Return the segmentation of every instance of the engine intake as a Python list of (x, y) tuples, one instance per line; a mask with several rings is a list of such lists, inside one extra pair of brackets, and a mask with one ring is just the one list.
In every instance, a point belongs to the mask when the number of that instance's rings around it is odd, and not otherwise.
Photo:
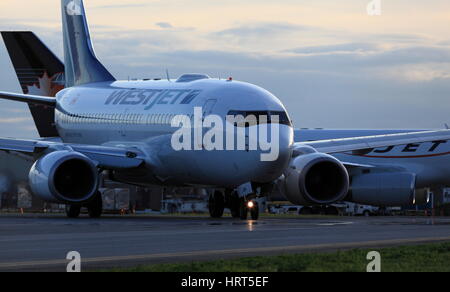
[(48, 154), (36, 161), (32, 167), (29, 174), (29, 180), (31, 189), (35, 195), (48, 202), (63, 203), (81, 203), (89, 201), (95, 194), (98, 188), (98, 182), (99, 180), (97, 168), (91, 159), (80, 153), (68, 151), (57, 151)]
[(329, 155), (320, 153), (311, 153), (298, 156), (293, 160), (285, 176), (284, 183), (284, 192), (289, 201), (295, 204), (302, 205), (324, 205), (331, 204), (344, 199), (348, 192), (349, 186), (349, 177), (346, 168), (335, 158)]

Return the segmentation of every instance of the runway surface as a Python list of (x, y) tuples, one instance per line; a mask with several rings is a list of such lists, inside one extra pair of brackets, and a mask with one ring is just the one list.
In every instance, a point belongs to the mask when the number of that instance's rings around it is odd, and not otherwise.
[(69, 251), (78, 251), (82, 257), (82, 269), (86, 270), (156, 263), (193, 261), (248, 256), (335, 250), (367, 247), (374, 249), (389, 246), (442, 241), (450, 241), (450, 219), (440, 218), (434, 219), (424, 218), (378, 217), (367, 218), (347, 217), (328, 219), (310, 219), (298, 218), (262, 219), (256, 222), (229, 219), (215, 220), (203, 217), (109, 217), (93, 220), (88, 218), (70, 219), (57, 215), (0, 215), (0, 271), (65, 271), (68, 262), (65, 258)]

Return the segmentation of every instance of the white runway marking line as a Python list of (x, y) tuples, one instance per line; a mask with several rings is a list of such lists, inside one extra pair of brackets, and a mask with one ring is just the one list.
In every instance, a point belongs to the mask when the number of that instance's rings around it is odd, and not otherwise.
[[(87, 258), (83, 259), (83, 263), (101, 263), (125, 261), (138, 260), (145, 260), (169, 258), (184, 257), (192, 257), (220, 255), (259, 253), (276, 252), (288, 252), (316, 250), (359, 248), (363, 248), (368, 246), (409, 244), (416, 243), (428, 243), (450, 241), (450, 237), (437, 237), (435, 238), (425, 238), (405, 239), (370, 241), (353, 243), (340, 243), (312, 245), (279, 247), (257, 248), (234, 249), (226, 250), (204, 251), (186, 252), (159, 254), (152, 254), (133, 256), (115, 256), (109, 257)], [(30, 267), (49, 266), (62, 265), (67, 264), (67, 260), (48, 260), (46, 261), (20, 262), (10, 263), (0, 263), (0, 269), (5, 268)]]
[(353, 222), (336, 222), (334, 223), (320, 223), (315, 225), (320, 226), (331, 226), (346, 225), (351, 225), (355, 223)]

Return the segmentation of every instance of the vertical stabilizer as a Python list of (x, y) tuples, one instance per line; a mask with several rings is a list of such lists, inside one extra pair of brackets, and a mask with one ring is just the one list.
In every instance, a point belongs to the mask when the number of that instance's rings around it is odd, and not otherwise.
[(66, 87), (99, 82), (115, 81), (115, 79), (101, 63), (96, 56), (91, 42), (84, 6), (82, 0), (61, 0), (62, 8), (63, 36), (64, 43)]
[[(24, 94), (29, 94), (49, 97), (53, 97), (61, 90), (65, 87), (64, 70), (64, 66), (60, 60), (46, 46), (42, 41), (38, 39), (34, 33), (17, 31), (15, 32), (1, 32), (2, 37)], [(32, 104), (28, 104), (38, 132), (41, 137), (57, 137), (58, 133), (56, 129), (54, 115), (54, 108), (42, 105)]]

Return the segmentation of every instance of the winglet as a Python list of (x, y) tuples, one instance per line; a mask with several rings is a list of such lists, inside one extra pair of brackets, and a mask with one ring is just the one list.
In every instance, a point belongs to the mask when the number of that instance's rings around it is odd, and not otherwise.
[(84, 6), (82, 0), (61, 0), (62, 8), (63, 36), (65, 60), (65, 65), (66, 87), (68, 87), (90, 83), (114, 81), (116, 80), (101, 63), (96, 56), (91, 41)]

